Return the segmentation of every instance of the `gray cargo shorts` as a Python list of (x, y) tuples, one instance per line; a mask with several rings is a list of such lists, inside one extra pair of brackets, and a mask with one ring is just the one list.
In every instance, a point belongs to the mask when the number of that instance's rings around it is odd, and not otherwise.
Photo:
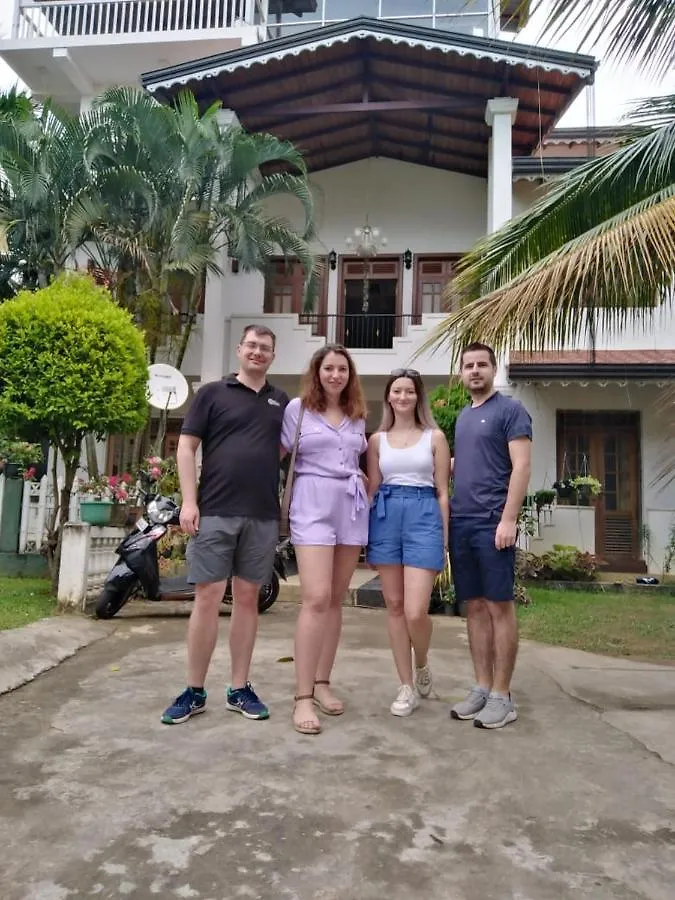
[(233, 575), (255, 584), (265, 584), (271, 580), (279, 530), (278, 520), (266, 520), (241, 516), (228, 517), (206, 516), (201, 518), (198, 533), (189, 540), (186, 553), (188, 565), (188, 583), (195, 584), (225, 581)]

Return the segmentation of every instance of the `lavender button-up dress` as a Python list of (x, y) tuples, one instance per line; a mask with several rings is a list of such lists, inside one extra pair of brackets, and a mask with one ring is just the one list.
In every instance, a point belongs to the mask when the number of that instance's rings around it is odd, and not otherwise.
[[(366, 545), (368, 535), (368, 514), (367, 495), (359, 467), (359, 457), (366, 450), (365, 420), (344, 418), (338, 427), (333, 426), (319, 413), (305, 408), (295, 466), (295, 479), (290, 509), (291, 540), (297, 545)], [(300, 399), (295, 397), (287, 406), (284, 415), (281, 439), (283, 447), (290, 452), (294, 442), (300, 409)]]

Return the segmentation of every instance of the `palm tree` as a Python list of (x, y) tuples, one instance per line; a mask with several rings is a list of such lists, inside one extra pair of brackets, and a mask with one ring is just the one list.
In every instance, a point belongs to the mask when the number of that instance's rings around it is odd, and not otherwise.
[[(238, 127), (223, 128), (218, 121), (219, 105), (213, 105), (202, 114), (192, 94), (181, 93), (173, 107), (164, 106), (145, 92), (134, 88), (114, 88), (101, 95), (82, 119), (88, 179), (66, 212), (66, 228), (71, 244), (84, 247), (96, 269), (103, 272), (113, 293), (132, 310), (145, 333), (152, 363), (161, 347), (172, 363), (180, 367), (186, 351), (207, 274), (222, 274), (217, 261), (223, 248), (238, 261), (241, 270), (265, 270), (276, 253), (299, 259), (308, 274), (307, 293), (311, 297), (316, 281), (316, 265), (309, 245), (314, 223), (313, 198), (303, 157), (292, 145), (267, 134), (248, 134)], [(301, 203), (305, 223), (299, 232), (290, 223), (266, 214), (265, 202), (275, 194), (289, 195)], [(136, 463), (148, 435), (136, 435), (132, 463)], [(265, 174), (265, 165), (285, 166), (297, 173)]]
[[(447, 287), (446, 299), (460, 305), (441, 325), (427, 346), (452, 345), (453, 353), (464, 344), (479, 339), (492, 344), (496, 350), (558, 348), (571, 342), (585, 340), (593, 345), (598, 324), (620, 329), (650, 319), (658, 302), (672, 304), (675, 273), (675, 96), (645, 102), (634, 112), (634, 121), (641, 126), (636, 136), (610, 156), (595, 159), (556, 179), (546, 194), (526, 212), (480, 242), (463, 259), (457, 279)], [(615, 56), (620, 59), (632, 54), (662, 73), (675, 61), (675, 0), (605, 0), (591, 4), (584, 0), (552, 0), (548, 31), (579, 24), (588, 40), (598, 36), (601, 24)]]
[(80, 121), (48, 102), (41, 108), (4, 119), (0, 128), (0, 233), (10, 246), (20, 248), (28, 281), (42, 287), (62, 271), (78, 248), (67, 234), (65, 221), (67, 209), (86, 178), (83, 149), (85, 136)]
[[(207, 273), (219, 274), (217, 258), (224, 245), (244, 270), (264, 270), (275, 253), (298, 257), (310, 275), (316, 269), (308, 242), (313, 231), (313, 200), (302, 155), (290, 144), (268, 135), (248, 134), (238, 127), (222, 128), (218, 121), (219, 105), (214, 105), (201, 114), (192, 94), (182, 93), (173, 108), (161, 105), (147, 93), (134, 88), (116, 88), (103, 93), (84, 120), (89, 179), (67, 212), (67, 229), (73, 244), (85, 244), (96, 265), (111, 273), (112, 284), (120, 290), (146, 330), (152, 360), (167, 332), (166, 322), (182, 312), (187, 323), (180, 333), (175, 364), (180, 365), (188, 343), (199, 295)], [(299, 233), (289, 223), (266, 215), (264, 205), (268, 197), (282, 193), (298, 199), (304, 211), (304, 227)], [(278, 162), (293, 168), (298, 174), (259, 174), (261, 167)], [(177, 285), (188, 295), (179, 309), (175, 300)]]

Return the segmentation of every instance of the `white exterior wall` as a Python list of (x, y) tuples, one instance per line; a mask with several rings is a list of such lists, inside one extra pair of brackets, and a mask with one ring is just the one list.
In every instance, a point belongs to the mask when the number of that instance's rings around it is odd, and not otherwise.
[[(483, 179), (383, 158), (373, 158), (315, 173), (310, 177), (316, 191), (318, 240), (317, 251), (326, 253), (333, 249), (340, 255), (349, 253), (344, 240), (353, 234), (354, 228), (363, 225), (367, 214), (371, 225), (378, 227), (389, 243), (382, 253), (400, 254), (406, 249), (427, 254), (466, 251), (485, 233), (487, 202), (486, 183)], [(288, 204), (277, 202), (268, 206), (272, 213), (285, 216), (300, 224), (296, 211)]]
[[(317, 238), (314, 251), (324, 256), (332, 249), (340, 256), (350, 254), (345, 242), (367, 216), (389, 241), (381, 255), (401, 255), (406, 250), (427, 255), (465, 252), (485, 233), (487, 198), (486, 180), (385, 159), (372, 159), (316, 173), (311, 177), (317, 204)], [(271, 371), (271, 375), (300, 375), (315, 349), (324, 343), (324, 338), (312, 336), (310, 326), (300, 325), (296, 315), (264, 315), (264, 277), (257, 273), (232, 273), (230, 261), (221, 262), (226, 275), (210, 289), (218, 293), (227, 325), (224, 331), (224, 371), (236, 369), (235, 350), (244, 325), (260, 320), (277, 333), (277, 355)], [(357, 365), (363, 375), (381, 375), (396, 367), (408, 365), (433, 328), (443, 319), (443, 315), (425, 315), (422, 325), (409, 325), (404, 336), (395, 339), (391, 350), (353, 350)], [(199, 379), (201, 374), (204, 325), (199, 318), (182, 368), (186, 376)], [(440, 352), (419, 358), (414, 363), (424, 374), (444, 378), (448, 375), (447, 353)], [(302, 209), (293, 201), (276, 198), (267, 207), (270, 214), (286, 218), (298, 227), (302, 226)], [(402, 293), (401, 311), (404, 315), (412, 313), (414, 270), (401, 267)], [(340, 260), (337, 269), (328, 273), (327, 314), (337, 313)]]

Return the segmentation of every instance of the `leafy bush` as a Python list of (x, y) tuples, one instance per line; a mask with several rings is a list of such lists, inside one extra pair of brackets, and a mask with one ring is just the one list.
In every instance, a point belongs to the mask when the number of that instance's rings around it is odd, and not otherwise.
[(525, 581), (576, 581), (588, 582), (596, 580), (598, 567), (596, 557), (592, 554), (583, 552), (574, 546), (562, 545), (554, 545), (552, 550), (540, 556), (523, 551), (518, 550), (516, 556), (516, 565), (517, 579)]
[(445, 435), (451, 450), (453, 452), (456, 421), (460, 413), (470, 402), (470, 395), (459, 380), (454, 379), (447, 385), (440, 385), (430, 392), (429, 399), (432, 412), (437, 425)]
[(70, 495), (85, 435), (91, 433), (101, 438), (108, 433), (130, 433), (143, 426), (149, 413), (146, 396), (147, 366), (143, 338), (129, 314), (118, 307), (107, 291), (87, 277), (70, 273), (61, 276), (45, 288), (34, 292), (24, 291), (0, 305), (0, 430), (29, 440), (37, 433), (46, 438), (61, 453), (65, 466), (65, 478), (60, 490), (59, 505), (50, 521), (47, 551), (54, 581), (57, 577), (60, 546), (60, 528), (67, 520)]
[(6, 464), (13, 464), (17, 465), (19, 472), (23, 472), (28, 467), (32, 464), (41, 462), (43, 457), (41, 445), (26, 441), (10, 440), (0, 435), (0, 469)]

